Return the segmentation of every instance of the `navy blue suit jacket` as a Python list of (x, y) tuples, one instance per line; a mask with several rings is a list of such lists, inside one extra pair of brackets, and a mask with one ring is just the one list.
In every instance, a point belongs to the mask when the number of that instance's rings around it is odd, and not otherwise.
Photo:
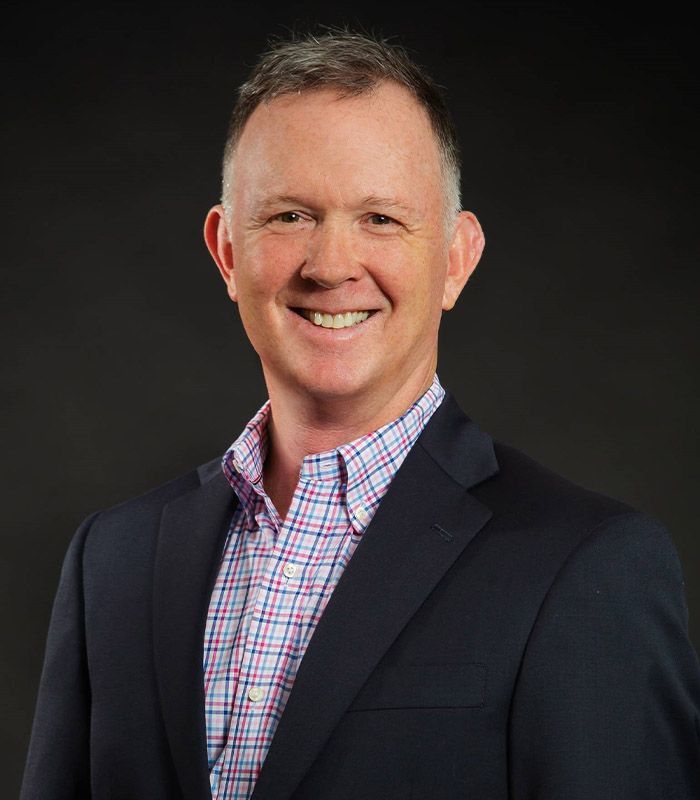
[[(700, 796), (700, 669), (688, 638), (682, 572), (673, 546), (662, 524), (622, 503), (576, 486), (480, 431), (448, 394), (402, 465), (333, 594), (311, 640), (254, 791), (253, 800), (437, 800), (459, 798), (478, 800), (697, 800)], [(22, 796), (26, 800), (93, 797), (97, 800), (205, 800), (209, 795), (203, 691), (202, 652), (206, 611), (236, 499), (216, 460), (145, 495), (90, 517), (79, 527), (67, 555), (54, 608)]]

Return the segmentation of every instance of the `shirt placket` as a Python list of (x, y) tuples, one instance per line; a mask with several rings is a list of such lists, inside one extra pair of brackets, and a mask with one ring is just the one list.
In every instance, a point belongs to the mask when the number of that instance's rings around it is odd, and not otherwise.
[[(217, 792), (219, 798), (231, 798), (248, 797), (272, 738), (270, 719), (279, 716), (278, 708), (291, 653), (284, 652), (282, 660), (277, 659), (278, 648), (270, 643), (284, 634), (287, 640), (295, 641), (296, 637), (290, 634), (287, 624), (289, 618), (301, 618), (306, 598), (299, 592), (292, 607), (285, 607), (285, 587), (298, 573), (297, 565), (283, 557), (290, 549), (288, 541), (291, 531), (282, 524), (269, 499), (265, 496), (265, 505), (256, 516), (258, 526), (265, 529), (272, 543), (256, 593), (250, 617), (233, 657), (238, 664), (238, 676), (226, 749), (225, 785), (223, 791)], [(305, 488), (302, 484), (295, 495), (290, 510), (290, 517), (295, 518), (294, 509), (305, 503)]]

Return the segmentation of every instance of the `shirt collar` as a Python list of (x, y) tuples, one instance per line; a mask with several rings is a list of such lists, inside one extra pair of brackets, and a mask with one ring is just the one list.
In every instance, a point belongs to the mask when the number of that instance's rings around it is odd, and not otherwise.
[[(430, 386), (402, 415), (375, 431), (325, 452), (307, 455), (302, 462), (299, 480), (311, 482), (338, 482), (354, 528), (361, 534), (369, 523), (396, 472), (429, 419), (443, 400), (445, 393), (436, 373)], [(268, 450), (268, 422), (271, 409), (269, 399), (262, 406), (224, 455), (222, 462), (223, 471), (245, 509), (249, 519), (253, 524), (257, 496), (270, 505), (262, 483), (263, 467)]]

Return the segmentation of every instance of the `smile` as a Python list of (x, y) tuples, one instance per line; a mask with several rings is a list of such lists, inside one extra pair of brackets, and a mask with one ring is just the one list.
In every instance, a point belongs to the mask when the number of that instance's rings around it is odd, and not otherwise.
[(373, 312), (369, 311), (350, 311), (333, 314), (326, 313), (312, 309), (294, 308), (295, 312), (306, 319), (313, 324), (320, 327), (338, 329), (351, 327), (359, 324), (365, 321)]

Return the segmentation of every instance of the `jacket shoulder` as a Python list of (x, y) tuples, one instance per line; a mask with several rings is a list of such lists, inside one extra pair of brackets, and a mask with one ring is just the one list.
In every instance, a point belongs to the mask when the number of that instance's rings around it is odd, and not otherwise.
[(608, 517), (637, 511), (626, 503), (582, 486), (557, 473), (516, 448), (493, 437), (464, 412), (451, 394), (447, 392), (444, 400), (431, 419), (418, 441), (428, 452), (436, 464), (454, 480), (469, 490), (475, 498), (481, 500), (495, 516), (520, 528), (531, 522), (541, 527), (564, 520), (574, 527), (586, 527)]
[(166, 505), (183, 495), (222, 475), (220, 456), (189, 471), (133, 497), (100, 511), (94, 513), (84, 521), (83, 525), (90, 521), (90, 539), (94, 541), (97, 535), (102, 539), (109, 539), (114, 536), (129, 537), (130, 532), (134, 534), (142, 534), (147, 530), (157, 531), (162, 513)]
[[(630, 552), (646, 549), (677, 563), (677, 555), (667, 528), (663, 522), (623, 501), (582, 486), (545, 466), (519, 450), (501, 442), (493, 442), (499, 466), (498, 474), (475, 489), (475, 495), (493, 511), (491, 526), (499, 541), (503, 536), (509, 542), (508, 549), (522, 566), (527, 563), (533, 572), (539, 570), (553, 578), (559, 569), (575, 554), (585, 554), (591, 545), (591, 552), (600, 554), (610, 547), (617, 550), (616, 561), (623, 561)], [(612, 558), (611, 552), (605, 558)]]
[(484, 497), (497, 502), (498, 507), (505, 513), (516, 514), (525, 521), (531, 519), (556, 521), (562, 519), (586, 525), (594, 525), (610, 517), (641, 512), (630, 504), (579, 484), (549, 468), (513, 446), (494, 440), (494, 450), (499, 466), (499, 471), (494, 481), (484, 485), (481, 492)]

